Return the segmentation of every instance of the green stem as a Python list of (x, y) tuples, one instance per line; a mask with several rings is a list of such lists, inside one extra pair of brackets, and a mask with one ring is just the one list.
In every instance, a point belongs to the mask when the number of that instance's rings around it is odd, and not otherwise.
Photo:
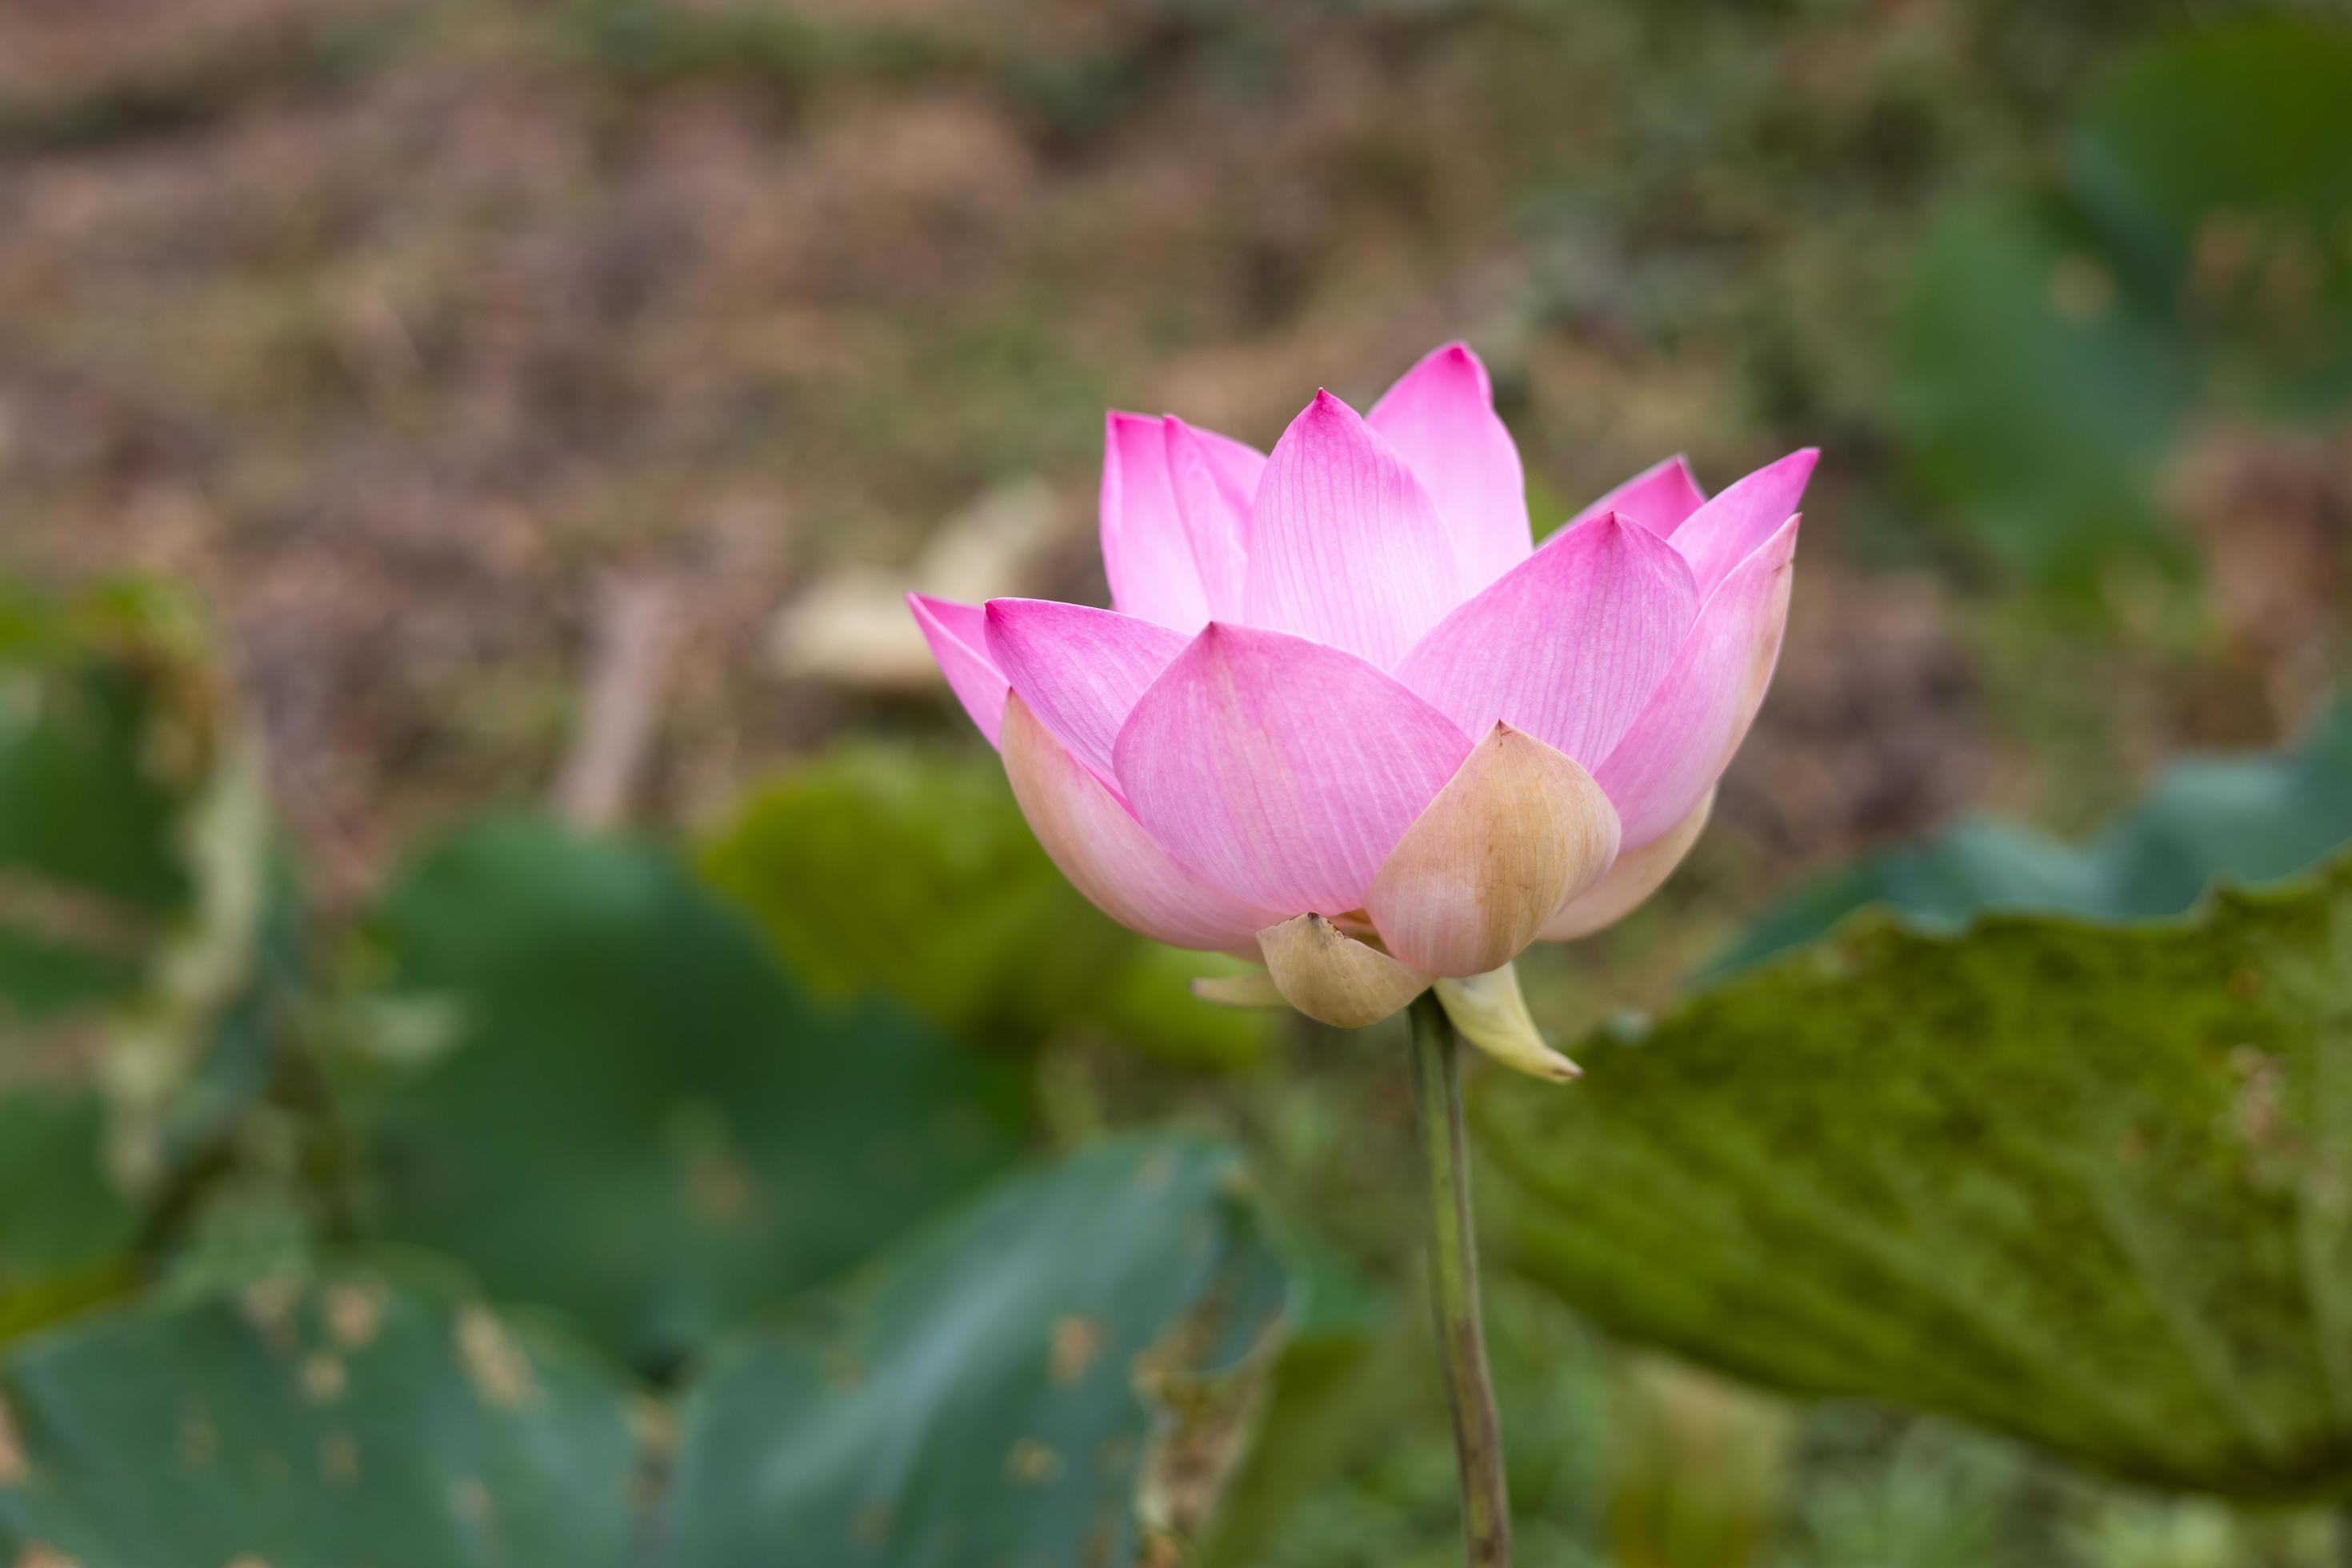
[(1427, 1173), (1432, 1246), (1430, 1270), (1432, 1300), (1454, 1430), (1461, 1485), (1464, 1531), (1470, 1568), (1509, 1568), (1509, 1510), (1499, 1423), (1484, 1342), (1460, 1084), (1459, 1046), (1452, 1023), (1433, 993), (1425, 993), (1411, 1005), (1411, 1023), (1419, 1122)]

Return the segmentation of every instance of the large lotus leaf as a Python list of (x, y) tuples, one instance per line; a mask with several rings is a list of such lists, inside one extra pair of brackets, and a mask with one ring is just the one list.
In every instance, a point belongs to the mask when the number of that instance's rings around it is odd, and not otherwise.
[(718, 1352), (687, 1399), (670, 1514), (667, 1559), (675, 1568), (800, 1561), (839, 1568), (961, 1568), (969, 1563), (1135, 1563), (1151, 1531), (1195, 1522), (1248, 1414), (1242, 1369), (1260, 1363), (1284, 1316), (1287, 1283), (1228, 1149), (1186, 1136), (1124, 1137), (1003, 1183), (777, 1327), (742, 1338)]
[(884, 1005), (819, 1005), (781, 968), (758, 931), (656, 848), (580, 837), (538, 819), (510, 816), (478, 824), (405, 868), (372, 921), (371, 935), (388, 968), (381, 1000), (388, 1018), (437, 1021), (442, 1037), (421, 1068), (397, 1072), (370, 1113), (382, 1234), (457, 1255), (499, 1297), (555, 1305), (574, 1313), (607, 1344), (646, 1363), (667, 1361), (747, 1311), (819, 1281), (1005, 1164), (1021, 1147), (1028, 1118), (1024, 1079), (1013, 1065), (963, 1047), (920, 1020)]
[(1578, 1051), (1587, 1079), (1571, 1091), (1489, 1081), (1476, 1109), (1509, 1259), (1613, 1329), (1739, 1374), (1807, 1392), (1863, 1394), (1958, 1415), (2136, 1478), (2259, 1499), (2352, 1489), (2352, 862), (2286, 890), (2224, 893), (2195, 921), (2104, 927), (2060, 917), (1989, 916), (1955, 939), (1869, 922), (1706, 993), (1640, 1040), (1597, 1036)]
[(1860, 908), (1885, 905), (1918, 930), (1949, 932), (1989, 910), (2062, 912), (2116, 921), (2179, 916), (2214, 884), (2254, 885), (2296, 874), (2352, 838), (2352, 701), (2327, 712), (2299, 746), (2277, 752), (2189, 758), (2172, 764), (2137, 804), (2085, 847), (2074, 847), (2030, 829), (1993, 820), (1966, 820), (1919, 844), (1861, 859), (1800, 890), (1758, 919), (1709, 971), (1720, 976), (1818, 937)]
[(1120, 930), (1071, 889), (1034, 841), (992, 759), (851, 746), (797, 766), (756, 793), (701, 857), (704, 874), (756, 915), (799, 972), (827, 991), (880, 990), (904, 998), (964, 1038), (1030, 1047), (1073, 1030), (1108, 1035), (1185, 1063), (1234, 1063), (1263, 1054), (1276, 1027), (1264, 1015), (1197, 1005), (1185, 990), (1191, 975), (1224, 972), (1231, 961), (1179, 954)]
[(596, 1358), (436, 1284), (357, 1268), (306, 1281), (289, 1277), (184, 1301), (140, 1306), (23, 1342), (0, 1366), (0, 1563), (110, 1568), (373, 1563), (410, 1568), (619, 1568), (634, 1551), (635, 1448), (625, 1383)]

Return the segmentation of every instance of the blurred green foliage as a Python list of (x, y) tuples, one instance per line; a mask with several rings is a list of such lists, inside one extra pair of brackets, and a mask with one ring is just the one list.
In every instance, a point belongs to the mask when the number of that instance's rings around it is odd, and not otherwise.
[(115, 1290), (138, 1232), (140, 1213), (105, 1164), (105, 1107), (95, 1093), (81, 1086), (19, 1085), (0, 1095), (0, 1341)]
[(63, 605), (13, 596), (0, 605), (0, 861), (8, 897), (0, 905), (0, 995), (12, 1033), (74, 1009), (121, 999), (141, 984), (147, 949), (168, 921), (186, 916), (196, 895), (183, 829), (204, 785), (215, 744), (213, 695), (197, 688), (187, 641), (193, 635), (177, 606), (144, 592), (113, 588)]
[(1016, 1179), (776, 1325), (720, 1347), (684, 1405), (668, 1560), (683, 1568), (755, 1562), (783, 1542), (829, 1564), (948, 1568), (978, 1562), (1121, 1563), (1160, 1560), (1146, 1533), (1172, 1538), (1196, 1529), (1229, 1459), (1246, 1437), (1253, 1375), (1270, 1354), (1287, 1301), (1286, 1278), (1230, 1149), (1181, 1136), (1112, 1139), (1049, 1170)]
[(2167, 473), (2192, 424), (2294, 419), (2339, 413), (2352, 385), (2352, 37), (2316, 23), (2238, 24), (2151, 46), (2116, 64), (2080, 112), (2062, 174), (2045, 188), (1975, 192), (1953, 198), (1922, 243), (1898, 320), (1894, 353), (1896, 420), (1920, 480), (2001, 555), (2053, 583), (2087, 584), (2117, 551), (2179, 551), (2163, 528)]
[(16, 1564), (77, 1562), (107, 1568), (182, 1568), (193, 1563), (306, 1565), (344, 1562), (358, 1542), (376, 1560), (424, 1568), (536, 1563), (611, 1568), (634, 1561), (635, 1443), (624, 1380), (559, 1334), (502, 1317), (434, 1272), (413, 1266), (259, 1279), (241, 1290), (150, 1302), (31, 1342), (0, 1367), (0, 1552)]
[(754, 913), (797, 971), (834, 994), (872, 989), (904, 999), (968, 1041), (1008, 1047), (1041, 1045), (1074, 1029), (1119, 1039), (1168, 1060), (1198, 1065), (1243, 1065), (1260, 1057), (1273, 1039), (1273, 1026), (1261, 1015), (1198, 1006), (1188, 992), (1191, 977), (1237, 971), (1239, 961), (1174, 952), (1129, 933), (1097, 912), (1059, 875), (1028, 830), (993, 758), (854, 745), (799, 765), (758, 789), (701, 853), (703, 873)]
[(748, 922), (658, 849), (587, 838), (535, 818), (484, 821), (412, 861), (366, 923), (384, 978), (373, 1004), (442, 1032), (418, 1064), (392, 1064), (366, 1097), (365, 1131), (376, 1200), (373, 1231), (453, 1255), (502, 1298), (561, 1306), (612, 1350), (646, 1366), (667, 1366), (750, 1311), (823, 1280), (1004, 1166), (1024, 1143), (1029, 1120), (1026, 1086), (1011, 1064), (964, 1049), (904, 1010), (875, 999), (827, 1006), (806, 996)]
[(179, 1204), (190, 1180), (214, 1164), (277, 1070), (286, 971), (299, 966), (297, 893), (268, 830), (251, 761), (211, 668), (202, 627), (181, 600), (158, 589), (113, 585), (55, 603), (14, 596), (0, 609), (0, 1338), (122, 1288), (146, 1226)]
[(1708, 973), (1728, 974), (1820, 937), (1859, 909), (1885, 907), (1914, 929), (1949, 933), (1987, 911), (2046, 910), (2115, 922), (2183, 915), (2211, 887), (2258, 884), (2296, 874), (2352, 837), (2352, 702), (2325, 713), (2301, 746), (2275, 754), (2197, 758), (2173, 763), (2138, 804), (2080, 849), (2022, 825), (1988, 817), (1968, 818), (1924, 841), (1859, 859), (1800, 889), (1756, 919)]

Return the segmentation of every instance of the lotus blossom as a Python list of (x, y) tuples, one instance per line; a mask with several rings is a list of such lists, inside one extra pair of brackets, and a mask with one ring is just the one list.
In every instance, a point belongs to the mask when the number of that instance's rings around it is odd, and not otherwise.
[(913, 595), (910, 605), (950, 685), (1002, 756), (1021, 809), (1057, 867), (1093, 901), (1129, 928), (1177, 947), (1234, 952), (1268, 966), (1259, 984), (1207, 983), (1229, 999), (1271, 987), (1299, 1011), (1345, 1027), (1377, 1022), (1434, 983), (1458, 1024), (1483, 1045), (1523, 1034), (1517, 1065), (1561, 1077), (1568, 1065), (1534, 1040), (1507, 965), (1531, 942), (1580, 937), (1621, 917), (1661, 884), (1701, 831), (1719, 777), (1759, 707), (1782, 638), (1801, 494), (1817, 453), (1801, 449), (1708, 499), (1679, 457), (1632, 478), (1535, 547), (1517, 447), (1495, 411), (1486, 367), (1458, 342), (1430, 353), (1363, 415), (1322, 391), (1266, 454), (1172, 416), (1109, 414), (1101, 488), (1101, 544), (1114, 609), (1009, 597), (978, 606)]

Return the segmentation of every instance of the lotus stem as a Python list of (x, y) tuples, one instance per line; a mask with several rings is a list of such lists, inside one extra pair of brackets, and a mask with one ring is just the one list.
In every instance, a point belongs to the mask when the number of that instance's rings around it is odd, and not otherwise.
[(1499, 1422), (1484, 1341), (1475, 1233), (1472, 1221), (1460, 1076), (1460, 1048), (1452, 1023), (1433, 994), (1425, 992), (1412, 1004), (1410, 1014), (1419, 1125), (1425, 1159), (1432, 1245), (1430, 1266), (1432, 1300), (1456, 1445), (1467, 1563), (1471, 1568), (1507, 1568), (1510, 1562), (1509, 1509)]

